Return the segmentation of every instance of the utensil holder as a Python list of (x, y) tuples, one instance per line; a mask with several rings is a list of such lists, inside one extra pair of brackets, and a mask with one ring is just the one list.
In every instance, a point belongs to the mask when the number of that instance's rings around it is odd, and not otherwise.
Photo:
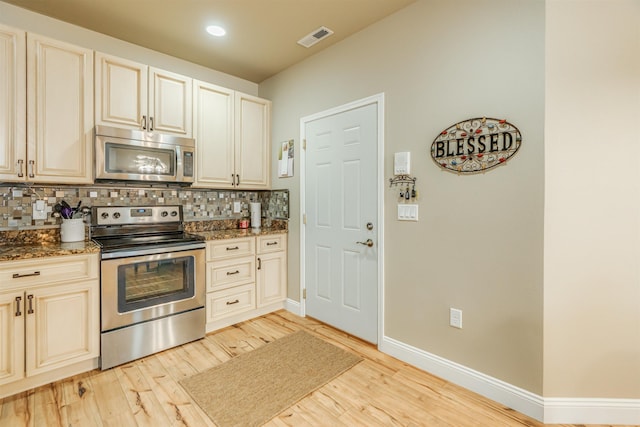
[(76, 242), (85, 240), (85, 225), (83, 219), (79, 218), (77, 219), (63, 219), (60, 229), (60, 237), (62, 242)]

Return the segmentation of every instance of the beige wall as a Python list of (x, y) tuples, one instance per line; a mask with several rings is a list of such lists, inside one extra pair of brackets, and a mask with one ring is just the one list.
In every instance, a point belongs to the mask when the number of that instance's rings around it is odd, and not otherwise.
[(638, 162), (640, 154), (640, 0), (599, 0), (593, 1), (546, 0), (546, 37), (545, 204), (544, 397), (599, 397), (640, 398), (640, 169)]
[[(420, 221), (412, 224), (395, 220), (397, 192), (385, 187), (384, 199), (385, 227), (385, 335), (467, 366), (541, 395), (542, 391), (543, 206), (544, 50), (544, 3), (537, 0), (419, 0), (403, 10), (261, 84), (260, 95), (273, 100), (273, 142), (298, 138), (301, 117), (378, 93), (385, 92), (385, 118), (384, 183), (391, 177), (393, 152), (412, 151), (412, 171), (418, 179)], [(429, 145), (440, 131), (458, 121), (481, 116), (505, 118), (520, 128), (524, 139), (520, 152), (505, 166), (484, 174), (461, 177), (438, 169), (429, 157)], [(289, 297), (299, 298), (299, 167), (294, 178), (273, 178), (274, 187), (291, 189)], [(448, 327), (448, 307), (463, 309), (464, 330)]]
[(0, 23), (27, 31), (36, 33), (87, 48), (118, 56), (163, 69), (186, 75), (194, 78), (253, 95), (257, 94), (258, 88), (257, 84), (214, 70), (210, 69), (110, 37), (53, 19), (0, 1)]

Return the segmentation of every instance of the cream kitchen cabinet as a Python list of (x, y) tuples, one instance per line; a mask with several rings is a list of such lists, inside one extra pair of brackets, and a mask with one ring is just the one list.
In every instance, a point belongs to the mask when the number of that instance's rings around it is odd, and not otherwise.
[(208, 324), (227, 317), (255, 309), (256, 305), (255, 294), (255, 237), (250, 237), (236, 239), (216, 240), (207, 243), (207, 259), (206, 282), (207, 291), (206, 306), (206, 316)]
[(270, 169), (271, 150), (270, 131), (271, 101), (241, 93), (235, 92), (235, 172), (236, 176), (235, 183), (236, 188), (247, 189), (269, 189), (271, 184)]
[(257, 306), (262, 307), (273, 303), (280, 302), (286, 299), (287, 271), (287, 234), (277, 234), (257, 237), (257, 276), (256, 280), (257, 300)]
[(24, 172), (26, 157), (26, 32), (0, 25), (0, 125), (0, 175), (0, 181), (24, 180)]
[(192, 79), (172, 72), (162, 70), (132, 61), (96, 52), (95, 85), (95, 124), (173, 134), (188, 137), (192, 137)]
[(0, 337), (0, 384), (3, 390), (0, 397), (95, 368), (98, 360), (100, 331), (99, 322), (99, 260), (97, 254), (87, 255), (75, 255), (18, 261), (0, 262), (0, 323), (2, 330)]
[[(0, 142), (0, 181), (25, 182), (80, 184), (93, 182), (92, 148), (93, 134), (93, 51), (34, 34), (1, 27), (0, 32), (2, 61), (0, 67), (0, 78), (3, 94), (0, 116), (8, 125), (3, 127)], [(26, 104), (26, 118), (24, 113)]]
[(271, 154), (270, 133), (270, 118), (271, 102), (266, 100), (203, 82), (195, 81), (194, 86), (194, 135), (197, 146), (197, 162), (195, 187), (209, 187), (235, 189), (270, 189), (270, 158)]
[(193, 187), (218, 188), (234, 188), (235, 180), (234, 153), (234, 91), (222, 87), (199, 81), (194, 81), (194, 135), (196, 142), (196, 177)]
[(221, 240), (215, 240), (207, 242), (206, 311), (207, 315), (207, 332), (274, 311), (283, 307), (286, 299), (286, 256), (286, 233), (272, 235)]
[(24, 335), (25, 325), (22, 308), (22, 302), (24, 298), (24, 292), (20, 290), (18, 291), (0, 292), (0, 325), (2, 325), (0, 336), (0, 386), (15, 381), (22, 379), (25, 375), (24, 362)]

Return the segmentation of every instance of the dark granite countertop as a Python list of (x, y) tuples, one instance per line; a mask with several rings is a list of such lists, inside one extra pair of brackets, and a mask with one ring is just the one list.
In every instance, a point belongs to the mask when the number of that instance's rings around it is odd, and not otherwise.
[(101, 252), (99, 246), (90, 241), (81, 241), (79, 242), (71, 242), (67, 243), (57, 242), (52, 242), (37, 244), (4, 244), (0, 245), (0, 262), (7, 261), (59, 256), (97, 253)]
[[(0, 262), (7, 261), (71, 255), (99, 253), (101, 248), (96, 244), (88, 240), (76, 242), (63, 243), (59, 241), (59, 229), (49, 229), (47, 230), (7, 231), (0, 233)], [(265, 227), (256, 230), (235, 228), (204, 230), (192, 227), (186, 231), (201, 236), (206, 240), (218, 240), (265, 235), (287, 233), (287, 229), (283, 227), (283, 223), (277, 222), (274, 227)], [(210, 222), (214, 226), (235, 225), (235, 223)]]
[(198, 235), (204, 237), (205, 240), (218, 240), (240, 238), (245, 237), (269, 235), (287, 233), (289, 230), (277, 228), (263, 228), (255, 230), (250, 228), (248, 229), (232, 229), (216, 230), (192, 232), (192, 234)]

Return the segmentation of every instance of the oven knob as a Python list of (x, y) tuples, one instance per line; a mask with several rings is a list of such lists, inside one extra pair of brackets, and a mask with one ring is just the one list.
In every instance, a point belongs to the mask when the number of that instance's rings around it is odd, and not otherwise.
[(120, 213), (118, 212), (114, 212), (113, 215), (114, 218), (117, 219), (120, 217)]
[(162, 211), (161, 214), (162, 217), (166, 217), (168, 216), (168, 212), (166, 211)]
[(178, 212), (176, 211), (172, 211), (171, 214), (172, 217), (174, 217), (178, 215)]
[(101, 215), (101, 218), (106, 219), (110, 216), (109, 215), (107, 212), (103, 212)]

